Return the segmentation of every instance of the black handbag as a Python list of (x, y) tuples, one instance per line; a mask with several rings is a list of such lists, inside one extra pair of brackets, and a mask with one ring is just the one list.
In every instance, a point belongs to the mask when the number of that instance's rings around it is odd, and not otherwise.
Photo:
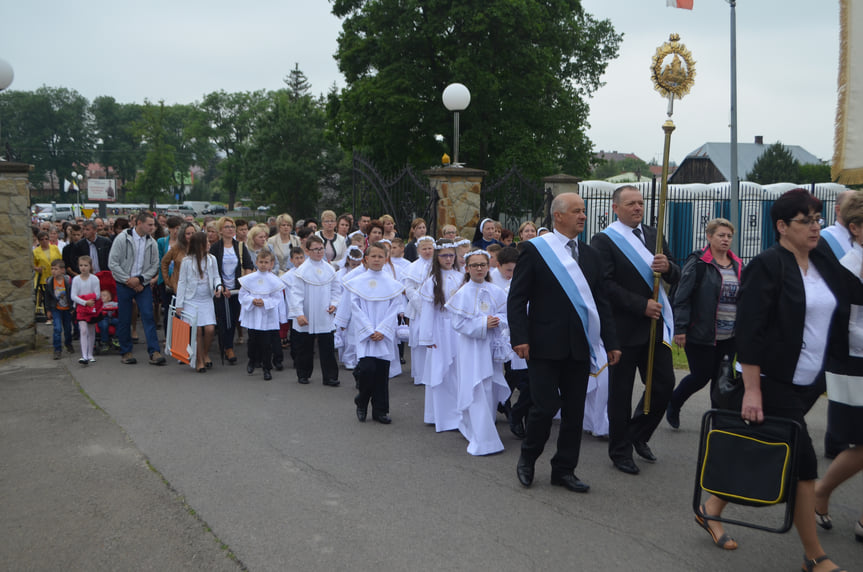
[(744, 392), (743, 375), (736, 371), (729, 355), (725, 355), (721, 360), (711, 392), (711, 399), (714, 407), (718, 409), (736, 411), (740, 411)]

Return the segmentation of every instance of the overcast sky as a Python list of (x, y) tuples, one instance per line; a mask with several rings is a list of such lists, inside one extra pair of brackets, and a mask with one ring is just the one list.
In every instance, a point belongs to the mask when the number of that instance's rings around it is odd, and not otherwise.
[[(4, 24), (0, 40), (0, 57), (12, 64), (16, 77), (10, 89), (29, 91), (44, 85), (73, 88), (89, 99), (108, 94), (123, 102), (159, 101), (182, 104), (200, 100), (204, 94), (222, 89), (228, 92), (283, 88), (282, 81), (296, 61), (308, 77), (316, 94), (326, 92), (332, 84), (345, 85), (333, 57), (341, 24), (327, 0), (154, 0), (132, 3), (103, 0), (10, 0), (0, 11)], [(590, 136), (597, 150), (633, 152), (646, 160), (661, 160), (666, 103), (653, 89), (649, 70), (652, 54), (672, 31), (679, 34), (696, 61), (697, 76), (691, 94), (675, 104), (671, 157), (678, 162), (703, 142), (729, 140), (729, 7), (726, 0), (695, 0), (694, 11), (665, 8), (666, 0), (583, 0), (583, 7), (598, 18), (608, 18), (624, 36), (619, 58), (610, 64), (604, 78), (606, 85), (591, 99)], [(759, 134), (766, 141), (800, 145), (824, 160), (832, 159), (838, 61), (839, 0), (737, 0), (739, 141), (750, 142)], [(468, 85), (472, 92), (479, 92), (483, 86)]]

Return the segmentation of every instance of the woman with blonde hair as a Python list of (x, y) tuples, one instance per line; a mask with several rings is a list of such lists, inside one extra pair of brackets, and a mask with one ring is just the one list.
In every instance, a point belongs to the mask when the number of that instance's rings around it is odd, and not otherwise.
[(395, 238), (398, 237), (398, 233), (395, 228), (395, 222), (393, 217), (389, 214), (385, 214), (380, 216), (378, 220), (382, 223), (383, 227), (383, 238), (391, 241)]
[(215, 257), (221, 281), (220, 288), (227, 301), (230, 316), (229, 320), (223, 300), (214, 300), (217, 319), (222, 337), (222, 346), (224, 353), (224, 358), (233, 366), (237, 360), (233, 348), (235, 331), (240, 311), (239, 302), (237, 296), (231, 294), (231, 290), (238, 291), (239, 287), (239, 278), (255, 270), (248, 249), (234, 238), (235, 230), (235, 221), (229, 217), (221, 217), (216, 223), (216, 229), (221, 239), (210, 247), (209, 252)]
[(537, 228), (536, 224), (532, 221), (524, 221), (519, 227), (517, 233), (518, 238), (519, 236), (519, 241), (524, 241), (529, 240), (537, 236)]
[(276, 218), (278, 232), (267, 240), (272, 249), (277, 259), (279, 269), (286, 271), (292, 267), (290, 260), (290, 251), (292, 247), (301, 247), (300, 238), (292, 233), (294, 223), (293, 219), (289, 214), (283, 213)]
[(325, 259), (329, 262), (333, 262), (341, 260), (344, 256), (347, 248), (347, 239), (336, 231), (337, 218), (335, 212), (330, 210), (326, 210), (321, 213), (321, 227), (315, 234), (324, 241), (325, 255)]
[[(261, 251), (266, 250), (273, 252), (272, 246), (268, 243), (269, 233), (269, 227), (264, 224), (257, 224), (248, 231), (246, 241), (246, 245), (253, 264), (257, 269), (257, 256)], [(277, 257), (272, 268), (272, 272), (278, 276), (280, 272), (280, 268)]]

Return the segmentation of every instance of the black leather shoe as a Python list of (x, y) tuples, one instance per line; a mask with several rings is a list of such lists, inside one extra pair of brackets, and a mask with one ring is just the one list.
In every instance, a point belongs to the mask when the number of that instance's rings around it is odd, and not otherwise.
[(365, 422), (367, 417), (367, 410), (363, 408), (359, 407), (358, 406), (356, 411), (357, 417), (360, 422)]
[(376, 415), (372, 416), (374, 420), (382, 424), (390, 424), (392, 421), (388, 414), (384, 413), (386, 414)]
[(299, 378), (298, 381), (299, 384), (309, 384), (310, 382), (311, 381), (307, 378)]
[(675, 429), (679, 429), (680, 425), (680, 408), (675, 407), (669, 402), (666, 413), (666, 419), (668, 423), (671, 427)]
[(253, 364), (249, 363), (247, 366), (247, 372), (249, 375), (253, 375), (254, 371), (255, 368)]
[(510, 418), (509, 426), (512, 434), (518, 439), (524, 439), (526, 435), (525, 426), (524, 428), (523, 420), (517, 420)]
[(586, 493), (589, 491), (590, 487), (573, 474), (568, 474), (556, 475), (552, 474), (551, 479), (551, 484), (557, 486), (561, 486), (573, 492), (582, 493)]
[(336, 387), (340, 385), (340, 384), (339, 380), (323, 380), (323, 385), (334, 387)]
[(273, 379), (272, 378), (271, 371), (266, 369), (264, 370), (263, 371), (263, 378), (265, 381), (269, 381)]
[(635, 475), (639, 474), (640, 470), (633, 460), (630, 459), (614, 460), (613, 463), (615, 467), (622, 472), (629, 474)]
[(520, 455), (517, 466), (517, 474), (520, 484), (525, 487), (530, 487), (533, 481), (535, 469), (534, 468), (534, 463), (530, 461), (522, 456)]
[(283, 363), (279, 362), (274, 364), (274, 367), (276, 371), (282, 371), (284, 368)]
[(646, 442), (633, 442), (633, 447), (636, 453), (643, 459), (648, 462), (653, 463), (657, 461), (657, 457), (655, 456)]

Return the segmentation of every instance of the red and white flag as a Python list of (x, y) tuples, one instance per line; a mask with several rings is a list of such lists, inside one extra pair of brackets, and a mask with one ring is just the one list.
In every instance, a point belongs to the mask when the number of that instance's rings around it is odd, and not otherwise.
[(691, 10), (693, 9), (693, 4), (694, 0), (667, 0), (667, 6), (672, 7)]

